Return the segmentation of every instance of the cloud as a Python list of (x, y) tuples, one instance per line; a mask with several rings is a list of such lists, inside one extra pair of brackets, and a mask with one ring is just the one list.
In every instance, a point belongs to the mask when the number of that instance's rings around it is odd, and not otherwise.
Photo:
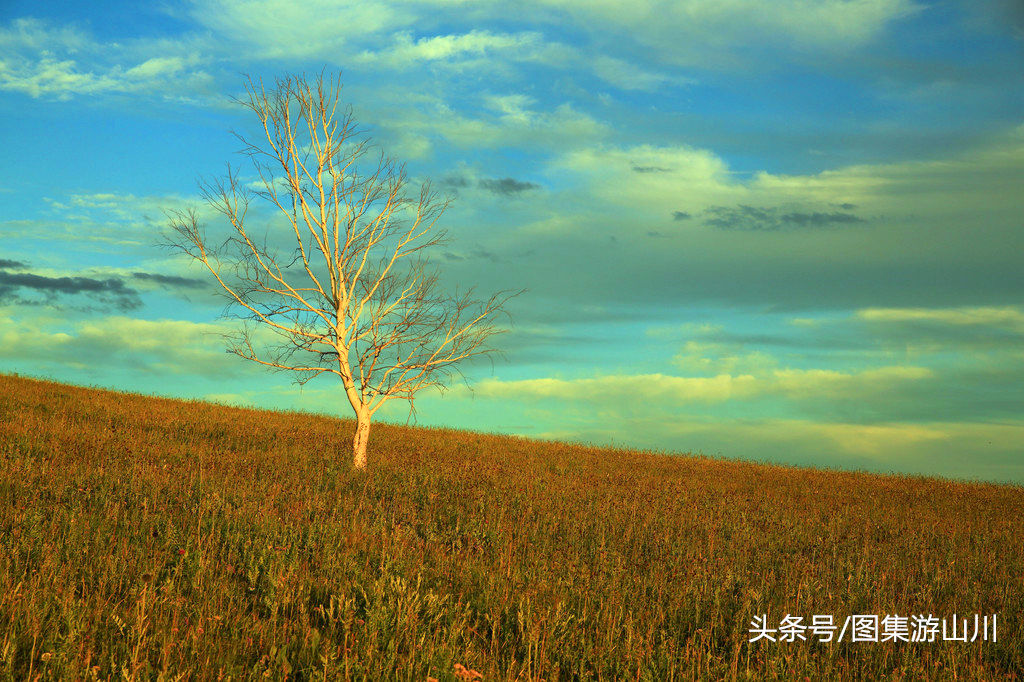
[(506, 259), (501, 256), (478, 245), (467, 251), (444, 251), (443, 256), (447, 261), (457, 262), (469, 260), (485, 260), (494, 263), (504, 262)]
[(665, 173), (670, 172), (673, 170), (670, 168), (655, 166), (633, 166), (632, 171), (639, 173)]
[[(1011, 220), (1018, 229), (1021, 203), (1018, 190), (1024, 176), (1024, 127), (1006, 132), (976, 148), (936, 160), (854, 165), (801, 175), (775, 174), (763, 171), (746, 178), (735, 173), (722, 157), (710, 150), (683, 145), (667, 146), (645, 145), (619, 147), (600, 143), (566, 152), (550, 161), (550, 172), (565, 175), (607, 216), (609, 206), (617, 205), (634, 214), (638, 209), (649, 213), (652, 219), (668, 214), (679, 220), (706, 212), (706, 219), (713, 227), (753, 231), (824, 230), (867, 225), (878, 221), (873, 216), (884, 216), (886, 223), (895, 226), (888, 234), (897, 235), (910, 221), (934, 231), (940, 224), (944, 239), (954, 227), (960, 240), (967, 236), (962, 223), (975, 224), (997, 218), (999, 227)], [(971, 242), (976, 246), (979, 235), (997, 227), (993, 224), (971, 232)], [(932, 238), (928, 245), (933, 248), (948, 242)]]
[(998, 307), (919, 308), (867, 308), (856, 311), (856, 317), (862, 320), (885, 323), (913, 323), (922, 322), (958, 326), (983, 326), (1006, 327), (1024, 332), (1024, 311), (1014, 306)]
[(0, 61), (0, 89), (21, 92), (31, 97), (67, 100), (79, 95), (92, 96), (115, 94), (145, 94), (167, 100), (197, 102), (197, 96), (211, 92), (212, 78), (199, 67), (204, 61), (193, 40), (133, 40), (106, 44), (98, 42), (88, 33), (74, 26), (54, 26), (47, 22), (32, 18), (18, 18), (0, 29), (0, 45), (7, 54)]
[(607, 54), (580, 54), (574, 65), (580, 68), (590, 68), (597, 77), (618, 88), (628, 91), (637, 91), (656, 92), (671, 86), (684, 86), (696, 84), (698, 79), (683, 75), (664, 73), (644, 68), (633, 62), (611, 56)]
[(440, 180), (439, 184), (456, 189), (469, 187), (470, 181), (464, 176), (452, 174), (454, 175), (447, 175)]
[(483, 381), (474, 389), (474, 393), (481, 396), (520, 399), (545, 399), (599, 401), (615, 400), (626, 402), (633, 396), (643, 396), (646, 401), (670, 400), (675, 403), (690, 402), (720, 402), (736, 397), (753, 395), (755, 389), (755, 379), (751, 376), (682, 377), (659, 374), (617, 375), (569, 380), (549, 378), (504, 381), (493, 379)]
[[(483, 190), (488, 193), (502, 197), (515, 197), (542, 188), (540, 184), (510, 177), (496, 178), (480, 177), (475, 170), (464, 166), (458, 172), (447, 174), (437, 184), (447, 189), (454, 195), (459, 196), (461, 190), (476, 188)], [(464, 209), (469, 207), (459, 206)]]
[[(726, 162), (712, 151), (683, 145), (677, 146), (638, 145), (625, 147), (599, 143), (576, 147), (550, 160), (548, 174), (560, 178), (562, 185), (570, 184), (565, 193), (574, 192), (582, 214), (596, 212), (606, 222), (610, 220), (639, 225), (636, 214), (672, 214), (680, 204), (702, 208), (710, 205), (731, 203), (747, 194), (745, 188), (734, 180)], [(560, 205), (565, 205), (566, 196), (552, 198)], [(620, 216), (614, 208), (620, 208), (626, 215)]]
[[(643, 67), (622, 57), (584, 49), (546, 37), (542, 30), (505, 31), (510, 15), (501, 4), (449, 2), (442, 0), (413, 0), (399, 4), (372, 0), (322, 0), (298, 5), (280, 0), (221, 0), (192, 4), (192, 17), (230, 46), (232, 51), (253, 59), (317, 61), (349, 68), (353, 65), (402, 72), (421, 67), (461, 74), (468, 70), (509, 73), (512, 65), (541, 64), (549, 68), (585, 70), (621, 90), (655, 91), (673, 85), (686, 85), (694, 79)], [(540, 2), (525, 10), (544, 28), (552, 24), (544, 19), (549, 10)]]
[(414, 26), (420, 16), (416, 3), (401, 4), (374, 0), (311, 0), (297, 4), (288, 0), (212, 0), (207, 2), (192, 2), (190, 13), (203, 27), (216, 33), (220, 39), (228, 41), (234, 51), (242, 50), (248, 59), (311, 59), (329, 57), (332, 64), (352, 54), (354, 45), (359, 45), (365, 37), (375, 41), (381, 35)]
[[(962, 355), (964, 365), (992, 365), (1002, 367), (1005, 376), (1012, 376), (1016, 370), (1015, 363), (1024, 360), (1024, 313), (1019, 306), (989, 306), (979, 307), (966, 306), (951, 308), (866, 308), (858, 310), (849, 321), (852, 329), (861, 329), (886, 347), (919, 357), (940, 357), (956, 348)], [(986, 379), (988, 385), (994, 385), (994, 379)]]
[(1024, 3), (1019, 0), (982, 0), (969, 4), (969, 9), (974, 12), (975, 18), (991, 29), (999, 30), (1009, 27), (1013, 36), (1020, 40), (1024, 40)]
[(741, 345), (689, 340), (685, 343), (682, 351), (673, 357), (672, 364), (688, 373), (712, 375), (729, 374), (759, 374), (774, 368), (778, 363), (774, 357), (761, 351), (745, 351)]
[(883, 456), (888, 457), (895, 451), (915, 446), (951, 440), (951, 435), (940, 427), (912, 424), (874, 424), (870, 425), (833, 423), (810, 424), (805, 427), (809, 432), (819, 434), (832, 442), (833, 446), (844, 452), (875, 457)]
[[(474, 104), (457, 110), (441, 98), (430, 95), (405, 93), (399, 98), (391, 99), (394, 94), (375, 91), (378, 107), (369, 117), (389, 136), (395, 139), (397, 147), (405, 154), (417, 157), (425, 155), (441, 139), (460, 149), (492, 149), (504, 147), (558, 151), (593, 142), (606, 136), (611, 131), (607, 125), (568, 103), (541, 105), (531, 97), (517, 94), (507, 95), (474, 95)], [(471, 115), (463, 112), (473, 110)]]
[(869, 397), (891, 389), (895, 385), (902, 383), (912, 383), (935, 377), (935, 372), (927, 367), (903, 366), (892, 366), (864, 370), (856, 372), (844, 372), (822, 369), (775, 369), (767, 379), (766, 391), (802, 400), (827, 400), (846, 399), (860, 396)]
[(500, 33), (483, 30), (473, 30), (463, 34), (438, 35), (416, 38), (407, 30), (393, 34), (391, 46), (377, 51), (365, 50), (355, 55), (354, 62), (388, 67), (392, 69), (407, 69), (418, 64), (426, 63), (435, 64), (440, 62), (462, 69), (471, 67), (479, 69), (496, 66), (492, 60), (500, 58), (510, 61), (541, 61), (552, 63), (573, 55), (572, 49), (556, 44), (546, 43), (540, 32)]
[(567, 12), (581, 25), (594, 32), (633, 41), (656, 50), (663, 60), (681, 65), (728, 68), (755, 63), (744, 49), (753, 44), (770, 45), (781, 53), (807, 51), (829, 54), (846, 51), (868, 44), (894, 23), (920, 10), (922, 6), (910, 0), (865, 0), (854, 2), (843, 0), (777, 0), (768, 4), (758, 0), (735, 0), (731, 2), (709, 2), (705, 0), (679, 0), (669, 3), (645, 0), (627, 4), (581, 0), (548, 0), (542, 4)]
[[(599, 301), (667, 306), (701, 305), (707, 302), (785, 307), (791, 312), (816, 309), (855, 309), (880, 305), (903, 306), (1007, 304), (1024, 280), (1016, 254), (1023, 247), (1020, 217), (1024, 208), (1019, 189), (1024, 179), (1024, 133), (1012, 129), (975, 148), (935, 160), (851, 166), (801, 175), (735, 173), (720, 154), (689, 146), (592, 144), (557, 153), (539, 174), (546, 190), (514, 217), (519, 246), (543, 244), (529, 272), (518, 272), (523, 287), (582, 303)], [(672, 223), (676, 229), (664, 229), (676, 210), (692, 216)], [(664, 172), (636, 173), (633, 167), (672, 169)], [(663, 240), (646, 238), (651, 231), (667, 235)]]
[[(0, 269), (0, 296), (7, 297), (23, 305), (36, 305), (43, 303), (50, 305), (58, 305), (58, 297), (65, 296), (83, 295), (101, 304), (125, 311), (139, 308), (141, 304), (137, 291), (127, 286), (121, 279), (115, 278), (102, 279), (85, 276), (64, 276), (52, 277), (26, 272), (9, 272)], [(17, 296), (17, 292), (29, 292), (42, 295), (42, 300)]]
[(480, 179), (479, 186), (484, 189), (493, 193), (505, 196), (514, 196), (533, 189), (537, 189), (541, 186), (534, 183), (523, 181), (519, 181), (509, 177), (498, 179)]
[(146, 282), (151, 282), (169, 289), (186, 290), (191, 290), (206, 289), (209, 284), (207, 281), (195, 278), (186, 277), (175, 275), (166, 275), (157, 273), (139, 272), (133, 272), (131, 276), (138, 280)]
[(676, 221), (687, 220), (691, 218), (692, 214), (682, 211), (677, 210), (672, 212), (672, 218)]
[(600, 404), (610, 402), (635, 406), (634, 399), (641, 396), (644, 406), (659, 403), (663, 406), (748, 400), (756, 397), (775, 396), (798, 400), (837, 400), (871, 395), (890, 389), (896, 384), (932, 378), (934, 374), (930, 368), (894, 366), (869, 369), (850, 373), (820, 369), (770, 369), (775, 363), (774, 359), (762, 353), (755, 352), (742, 357), (714, 358), (703, 366), (692, 357), (679, 356), (675, 362), (691, 369), (713, 371), (726, 369), (745, 373), (738, 374), (720, 373), (713, 376), (676, 376), (661, 374), (612, 375), (574, 379), (542, 378), (504, 381), (497, 379), (483, 380), (475, 390), (476, 395), (522, 400), (541, 399), (556, 399)]
[[(83, 296), (95, 302), (125, 312), (138, 309), (142, 306), (138, 288), (128, 283), (134, 282), (146, 289), (155, 286), (182, 294), (189, 292), (208, 290), (209, 285), (206, 281), (189, 277), (140, 271), (122, 272), (115, 268), (106, 268), (85, 274), (65, 275), (43, 274), (19, 271), (29, 267), (25, 262), (3, 259), (0, 263), (0, 296), (7, 296), (11, 302), (23, 305), (45, 305), (61, 307), (69, 305), (65, 297)], [(22, 297), (18, 292), (37, 294), (43, 298)]]
[(43, 197), (41, 214), (46, 217), (29, 220), (16, 220), (0, 222), (0, 230), (9, 239), (20, 239), (37, 245), (45, 241), (55, 242), (63, 245), (74, 244), (74, 248), (108, 252), (112, 244), (123, 253), (132, 250), (151, 256), (153, 244), (160, 239), (160, 230), (165, 221), (164, 210), (194, 206), (201, 220), (207, 221), (218, 216), (217, 211), (198, 198), (174, 194), (139, 196), (130, 193), (96, 192), (92, 193), (72, 193), (59, 198)]
[(231, 328), (226, 324), (197, 323), (180, 320), (147, 320), (118, 316), (72, 322), (31, 318), (16, 321), (9, 318), (0, 326), (0, 356), (21, 366), (29, 362), (86, 370), (101, 374), (126, 367), (158, 374), (216, 376), (220, 377), (237, 375), (241, 367), (252, 365), (225, 353), (223, 334)]
[(790, 229), (835, 229), (840, 227), (864, 223), (864, 219), (851, 213), (835, 211), (830, 212), (785, 210), (773, 207), (756, 207), (742, 204), (736, 207), (716, 206), (709, 207), (704, 214), (711, 217), (705, 218), (705, 224), (719, 229), (753, 231), (772, 231)]
[[(421, 64), (492, 69), (514, 62), (536, 62), (555, 67), (584, 68), (616, 88), (654, 92), (666, 86), (694, 82), (691, 76), (636, 64), (630, 57), (637, 53), (653, 54), (662, 67), (734, 68), (768, 64), (774, 60), (756, 59), (752, 45), (763, 44), (779, 55), (842, 54), (869, 44), (897, 21), (921, 9), (913, 0), (778, 0), (768, 5), (758, 0), (737, 0), (726, 3), (686, 0), (666, 4), (657, 0), (640, 0), (627, 6), (587, 0), (529, 0), (512, 15), (506, 4), (416, 0), (394, 3), (377, 0), (315, 0), (298, 4), (281, 0), (217, 0), (191, 3), (190, 15), (232, 53), (251, 59), (316, 61), (340, 65), (363, 64), (402, 70)], [(567, 23), (573, 30), (590, 36), (590, 44), (584, 49), (548, 39), (541, 30), (506, 31), (510, 21), (519, 24), (528, 16), (538, 28)]]

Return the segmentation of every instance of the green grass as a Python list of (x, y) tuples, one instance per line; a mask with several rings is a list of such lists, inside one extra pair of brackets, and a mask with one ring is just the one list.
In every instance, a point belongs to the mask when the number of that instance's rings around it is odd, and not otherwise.
[[(354, 472), (349, 465), (352, 422), (303, 414), (273, 413), (115, 393), (0, 375), (0, 679), (250, 679), (458, 679), (456, 664), (481, 672), (485, 680), (860, 679), (1016, 679), (1024, 667), (1024, 527), (1024, 491), (1019, 487), (798, 469), (377, 424), (371, 437), (369, 472)], [(969, 643), (748, 643), (753, 615), (818, 614), (951, 614), (999, 614), (999, 641)]]

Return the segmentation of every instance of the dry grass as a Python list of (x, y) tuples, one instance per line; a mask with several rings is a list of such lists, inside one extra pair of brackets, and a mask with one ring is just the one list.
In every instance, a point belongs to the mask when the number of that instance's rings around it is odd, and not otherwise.
[[(1020, 613), (1024, 612), (1024, 490), (1017, 487), (807, 470), (529, 441), (460, 432), (378, 425), (370, 446), (371, 470), (360, 475), (348, 466), (351, 422), (299, 414), (271, 413), (107, 392), (0, 375), (0, 676), (4, 679), (183, 678), (396, 679), (765, 679), (1015, 679), (1024, 666)], [(751, 617), (811, 614), (1001, 614), (998, 643), (840, 644), (747, 642)]]

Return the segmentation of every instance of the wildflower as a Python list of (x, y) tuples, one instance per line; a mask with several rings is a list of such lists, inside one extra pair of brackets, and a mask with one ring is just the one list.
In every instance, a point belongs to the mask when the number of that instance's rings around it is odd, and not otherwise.
[(468, 669), (463, 665), (456, 663), (454, 666), (454, 671), (455, 675), (466, 682), (472, 682), (483, 679), (483, 675), (479, 672), (473, 669)]
[(178, 548), (177, 552), (179, 556), (183, 556), (186, 554), (186, 550), (182, 548)]
[(41, 659), (43, 662), (47, 662), (53, 657), (53, 653), (51, 652), (46, 652), (41, 655)]

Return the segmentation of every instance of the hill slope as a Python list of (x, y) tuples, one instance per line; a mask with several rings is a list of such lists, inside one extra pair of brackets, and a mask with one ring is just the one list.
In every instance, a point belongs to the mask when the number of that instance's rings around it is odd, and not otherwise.
[[(199, 679), (234, 677), (397, 679), (469, 679), (473, 668), (487, 679), (859, 678), (914, 677), (1004, 678), (1024, 669), (1024, 531), (1024, 490), (1015, 487), (806, 470), (535, 442), (460, 432), (378, 425), (370, 442), (370, 470), (361, 475), (348, 467), (351, 422), (299, 414), (271, 413), (108, 392), (0, 375), (0, 673), (9, 678), (155, 677), (161, 672)], [(819, 643), (809, 630), (796, 642), (749, 641), (751, 619), (763, 612), (774, 629), (784, 615), (832, 615), (840, 627), (849, 614), (953, 616), (999, 613), (997, 642), (865, 642)]]

